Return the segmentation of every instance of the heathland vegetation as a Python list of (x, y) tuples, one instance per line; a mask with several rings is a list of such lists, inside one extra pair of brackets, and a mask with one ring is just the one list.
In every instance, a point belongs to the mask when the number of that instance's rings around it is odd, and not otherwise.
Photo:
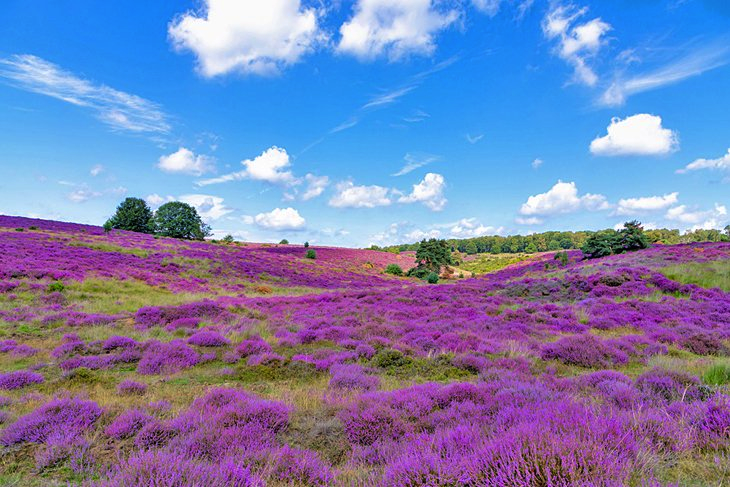
[(730, 324), (730, 242), (648, 245), (638, 224), (586, 237), (580, 244), (612, 255), (592, 258), (578, 250), (501, 255), (452, 252), (451, 242), (426, 240), (413, 252), (392, 253), (330, 247), (198, 240), (199, 235), (182, 232), (183, 239), (151, 234), (148, 213), (134, 211), (137, 232), (31, 219), (0, 217), (0, 485), (172, 486), (476, 486), (517, 487), (722, 485), (730, 475)]

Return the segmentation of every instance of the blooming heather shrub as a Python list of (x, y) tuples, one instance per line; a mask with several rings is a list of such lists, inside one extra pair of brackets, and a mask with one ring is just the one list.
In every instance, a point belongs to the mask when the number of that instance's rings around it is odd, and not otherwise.
[(62, 398), (53, 400), (41, 406), (33, 412), (21, 417), (0, 433), (0, 443), (6, 446), (23, 442), (44, 443), (49, 436), (62, 433), (70, 437), (81, 434), (92, 426), (101, 415), (102, 410), (95, 402), (72, 398)]
[(331, 378), (329, 384), (330, 389), (343, 390), (362, 390), (366, 391), (376, 389), (379, 385), (380, 381), (378, 377), (367, 375), (360, 365), (352, 364), (335, 364), (330, 368)]
[(652, 399), (669, 402), (681, 400), (688, 402), (696, 400), (700, 400), (708, 394), (707, 390), (700, 382), (698, 378), (682, 372), (669, 370), (660, 368), (655, 368), (640, 375), (636, 380), (636, 388), (640, 391), (648, 395)]
[(190, 344), (205, 347), (219, 347), (228, 345), (230, 341), (219, 333), (215, 331), (203, 330), (192, 335), (187, 341)]
[(44, 379), (42, 375), (37, 373), (23, 370), (17, 371), (0, 374), (0, 390), (13, 390), (25, 387), (34, 384), (38, 384), (44, 382)]
[(173, 425), (165, 421), (152, 420), (145, 423), (138, 431), (135, 441), (135, 446), (140, 449), (162, 448), (168, 444), (170, 440), (176, 436), (178, 432)]
[(586, 334), (563, 337), (556, 342), (545, 345), (542, 352), (542, 358), (546, 360), (555, 359), (570, 365), (576, 365), (584, 367), (593, 367), (597, 368), (610, 366), (612, 363), (617, 364), (626, 363), (629, 359), (624, 353), (614, 349), (595, 336)]
[(69, 436), (61, 432), (52, 435), (48, 437), (44, 446), (38, 450), (35, 456), (35, 461), (36, 469), (41, 470), (54, 466), (68, 459), (75, 452), (89, 448), (89, 442), (77, 436)]
[(138, 343), (134, 339), (124, 336), (113, 336), (105, 340), (102, 346), (103, 350), (108, 352), (113, 350), (122, 349), (132, 349), (137, 347)]
[(264, 485), (256, 477), (252, 476), (249, 469), (232, 460), (210, 463), (191, 458), (183, 453), (158, 451), (141, 451), (133, 454), (114, 468), (105, 480), (99, 482), (97, 487), (157, 486), (164, 487), (249, 487)]
[[(177, 306), (155, 307), (156, 306), (140, 308), (135, 315), (135, 321), (138, 327), (143, 328), (147, 328), (158, 325), (163, 326), (171, 325), (179, 320), (196, 320), (194, 327), (203, 319), (212, 319), (224, 312), (224, 309), (212, 301), (204, 301), (195, 303), (189, 303)], [(178, 328), (181, 326), (176, 326), (173, 328)]]
[(316, 453), (310, 451), (294, 449), (286, 445), (270, 452), (268, 458), (268, 464), (264, 469), (265, 476), (282, 482), (313, 486), (328, 486), (333, 482), (334, 477), (329, 468), (321, 461)]
[(700, 413), (694, 422), (698, 430), (699, 441), (702, 446), (708, 448), (721, 448), (726, 447), (730, 442), (730, 397), (723, 395), (717, 395), (701, 407)]
[(137, 368), (137, 372), (144, 375), (159, 374), (171, 374), (187, 368), (192, 367), (198, 363), (199, 358), (198, 353), (193, 350), (180, 341), (176, 340), (168, 343), (154, 342), (148, 343)]
[(143, 427), (153, 420), (151, 416), (137, 409), (130, 409), (121, 414), (111, 423), (105, 428), (104, 432), (106, 435), (118, 440), (124, 439), (133, 436)]
[(139, 395), (144, 395), (147, 389), (147, 385), (146, 384), (126, 379), (119, 383), (117, 387), (117, 393), (124, 396)]
[(727, 349), (719, 336), (694, 327), (688, 327), (677, 330), (681, 335), (679, 341), (679, 345), (683, 348), (698, 355), (719, 355), (727, 353)]
[(376, 352), (375, 348), (367, 344), (358, 344), (355, 350), (358, 356), (369, 360), (374, 356)]
[(262, 353), (254, 355), (250, 355), (247, 360), (247, 366), (256, 366), (260, 365), (267, 366), (273, 366), (282, 364), (285, 360), (285, 357), (275, 353)]
[(240, 357), (246, 357), (250, 355), (272, 352), (272, 347), (259, 336), (253, 336), (239, 343), (236, 349)]
[(174, 331), (180, 329), (193, 329), (197, 328), (201, 321), (200, 319), (196, 318), (179, 318), (166, 325), (165, 328), (168, 331)]

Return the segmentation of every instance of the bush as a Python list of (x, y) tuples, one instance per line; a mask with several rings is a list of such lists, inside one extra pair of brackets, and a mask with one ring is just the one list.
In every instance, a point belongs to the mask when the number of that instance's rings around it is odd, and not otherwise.
[(307, 240), (304, 244), (305, 249), (306, 248), (309, 248), (310, 245), (308, 241)]
[(121, 381), (117, 387), (117, 393), (120, 395), (144, 395), (147, 389), (147, 385), (146, 384), (133, 381), (128, 379)]
[(176, 201), (167, 203), (161, 206), (156, 212), (154, 216), (155, 231), (160, 235), (174, 238), (194, 240), (202, 240), (207, 236), (211, 235), (210, 227), (204, 223), (194, 207), (186, 203)]
[(429, 284), (434, 284), (438, 283), (439, 279), (439, 275), (437, 273), (433, 272), (430, 272), (426, 278), (426, 279)]
[(126, 439), (133, 436), (141, 429), (154, 419), (151, 416), (137, 409), (132, 409), (126, 411), (121, 414), (110, 424), (105, 428), (104, 432), (106, 435), (118, 440)]
[(101, 415), (102, 410), (95, 402), (76, 399), (65, 398), (54, 400), (43, 405), (34, 411), (20, 418), (14, 423), (1, 432), (0, 443), (6, 446), (24, 442), (43, 443), (51, 436), (55, 434), (61, 434), (71, 437), (79, 435), (91, 427)]
[(44, 377), (37, 373), (24, 370), (16, 371), (0, 374), (0, 390), (13, 390), (22, 388), (27, 386), (44, 382)]
[(648, 238), (645, 234), (638, 220), (624, 223), (624, 228), (618, 231), (612, 230), (605, 230), (591, 235), (586, 241), (581, 250), (589, 258), (596, 258), (633, 251), (649, 247), (650, 243)]
[(290, 242), (286, 239), (282, 239), (279, 243), (281, 245), (288, 245), (289, 243)]
[(129, 197), (119, 204), (114, 215), (104, 224), (104, 230), (107, 232), (113, 229), (118, 229), (142, 233), (153, 233), (154, 228), (153, 223), (153, 213), (145, 201), (140, 198)]
[(314, 250), (310, 249), (308, 250), (307, 251), (305, 257), (308, 259), (316, 259), (316, 253)]
[(65, 286), (63, 282), (59, 281), (54, 281), (48, 285), (47, 290), (49, 293), (56, 292), (62, 292), (65, 288)]
[(399, 265), (395, 264), (390, 264), (385, 268), (385, 273), (397, 276), (401, 276), (404, 274), (403, 270)]
[(151, 342), (147, 347), (137, 367), (137, 372), (144, 375), (159, 374), (165, 373), (169, 374), (177, 372), (185, 368), (191, 367), (197, 364), (199, 360), (199, 354), (181, 342), (174, 341), (169, 343)]
[(608, 366), (612, 363), (616, 364), (628, 362), (628, 357), (622, 352), (614, 349), (600, 339), (592, 335), (586, 334), (582, 335), (569, 336), (562, 338), (556, 342), (545, 346), (542, 353), (542, 359), (547, 360), (556, 359), (568, 365), (575, 365), (585, 367), (604, 367)]
[(400, 367), (405, 366), (411, 363), (411, 361), (408, 357), (404, 356), (402, 352), (392, 349), (384, 349), (373, 356), (372, 363), (375, 367), (384, 368)]
[(228, 244), (230, 244), (234, 242), (234, 237), (230, 234), (228, 234), (222, 238), (221, 241), (222, 242)]

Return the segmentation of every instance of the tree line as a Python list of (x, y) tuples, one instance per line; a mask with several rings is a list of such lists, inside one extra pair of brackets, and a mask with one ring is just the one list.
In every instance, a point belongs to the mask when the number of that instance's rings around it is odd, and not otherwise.
[(189, 240), (202, 240), (206, 237), (211, 235), (211, 228), (203, 222), (196, 209), (192, 206), (184, 202), (174, 201), (163, 204), (154, 213), (144, 199), (132, 197), (128, 197), (118, 205), (115, 214), (103, 224), (104, 230), (108, 232), (114, 229), (123, 230)]
[[(531, 253), (577, 249), (581, 249), (591, 236), (605, 231), (587, 231), (567, 232), (551, 231), (527, 235), (499, 236), (486, 236), (464, 239), (445, 239), (452, 251), (456, 251), (469, 255), (486, 253), (497, 254)], [(699, 230), (683, 233), (676, 229), (664, 229), (644, 230), (645, 234), (650, 243), (667, 244), (730, 241), (730, 224), (723, 230)], [(422, 243), (417, 243), (395, 245), (386, 247), (372, 246), (371, 250), (379, 250), (397, 253), (405, 251), (417, 251)]]

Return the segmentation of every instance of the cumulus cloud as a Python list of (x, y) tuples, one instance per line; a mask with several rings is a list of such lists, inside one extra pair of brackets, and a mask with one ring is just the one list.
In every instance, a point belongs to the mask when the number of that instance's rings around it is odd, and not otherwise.
[(504, 233), (504, 227), (498, 227), (483, 225), (478, 219), (471, 217), (473, 218), (464, 218), (457, 221), (457, 222), (445, 224), (439, 226), (446, 228), (446, 232), (449, 238), (470, 238), (488, 235), (500, 235)]
[(423, 204), (430, 209), (434, 211), (441, 211), (448, 201), (443, 194), (446, 184), (444, 177), (442, 175), (434, 173), (427, 173), (422, 181), (414, 185), (411, 193), (400, 197), (398, 202), (405, 203), (411, 203), (418, 202)]
[(101, 197), (103, 193), (86, 188), (80, 188), (82, 189), (75, 190), (67, 194), (67, 198), (71, 201), (75, 203), (82, 203), (87, 201), (91, 199)]
[(537, 169), (539, 168), (543, 165), (544, 161), (542, 159), (538, 158), (535, 158), (531, 164), (531, 166), (533, 169)]
[(157, 167), (164, 172), (188, 174), (196, 176), (200, 176), (205, 173), (212, 172), (215, 170), (215, 159), (204, 155), (197, 155), (185, 147), (181, 147), (176, 152), (162, 156), (158, 159)]
[(357, 0), (353, 17), (340, 27), (341, 38), (337, 46), (337, 52), (350, 54), (362, 59), (372, 59), (385, 54), (393, 61), (411, 54), (430, 55), (435, 49), (435, 35), (456, 21), (461, 13), (455, 9), (439, 9), (438, 2), (431, 0)]
[(516, 219), (515, 217), (515, 222), (521, 225), (538, 225), (543, 223), (543, 220), (539, 218), (535, 217), (517, 217)]
[(685, 205), (681, 205), (671, 208), (665, 213), (665, 219), (673, 221), (686, 225), (690, 230), (703, 229), (718, 229), (728, 222), (728, 214), (726, 206), (715, 203), (714, 208), (709, 210), (692, 210)]
[(529, 197), (527, 201), (520, 207), (520, 214), (529, 217), (534, 217), (547, 216), (574, 212), (582, 209), (591, 211), (607, 209), (609, 206), (604, 196), (599, 194), (591, 194), (579, 195), (577, 187), (574, 182), (563, 182), (559, 180), (549, 191)]
[(152, 207), (157, 207), (168, 201), (174, 201), (174, 198), (171, 196), (164, 197), (156, 193), (154, 193), (145, 197), (145, 201)]
[(316, 176), (312, 174), (307, 174), (304, 179), (307, 185), (306, 189), (302, 194), (301, 198), (306, 201), (312, 199), (321, 195), (329, 184), (329, 178), (326, 176)]
[(391, 189), (384, 187), (375, 185), (367, 186), (356, 186), (352, 181), (346, 181), (338, 184), (336, 188), (337, 192), (329, 201), (329, 205), (333, 207), (344, 208), (372, 208), (380, 206), (389, 206), (392, 202), (390, 197)]
[(6, 58), (0, 58), (0, 78), (6, 79), (14, 86), (27, 91), (44, 95), (93, 111), (98, 119), (114, 130), (134, 133), (167, 134), (171, 128), (167, 117), (157, 104), (138, 96), (114, 89), (102, 84), (98, 84), (75, 75), (55, 64), (33, 55), (14, 55)]
[(589, 64), (590, 59), (596, 56), (605, 43), (605, 34), (611, 30), (611, 25), (597, 18), (582, 23), (578, 20), (587, 14), (588, 8), (577, 9), (574, 5), (566, 5), (554, 4), (543, 20), (542, 29), (546, 38), (557, 42), (556, 49), (558, 56), (574, 67), (574, 81), (593, 87), (598, 81), (598, 77)]
[(101, 174), (105, 170), (104, 166), (100, 164), (95, 164), (90, 170), (90, 176), (95, 177)]
[(296, 209), (290, 207), (286, 208), (276, 208), (270, 212), (260, 213), (253, 217), (253, 222), (260, 227), (275, 230), (298, 230), (305, 226), (306, 222)]
[(203, 220), (208, 221), (220, 219), (234, 210), (224, 205), (224, 199), (216, 196), (201, 194), (188, 194), (179, 197), (179, 201), (186, 203), (194, 207)]
[(715, 159), (710, 159), (700, 158), (688, 164), (685, 168), (675, 171), (680, 174), (698, 170), (730, 171), (730, 148), (727, 152), (725, 155)]
[(613, 118), (607, 129), (607, 135), (594, 139), (590, 145), (590, 150), (594, 155), (603, 156), (646, 155), (662, 155), (670, 153), (679, 148), (679, 141), (677, 132), (662, 127), (662, 117), (648, 114), (637, 114), (623, 119)]
[(370, 244), (385, 245), (413, 242), (430, 238), (468, 238), (487, 235), (502, 235), (505, 231), (504, 227), (496, 227), (483, 225), (477, 218), (464, 218), (454, 222), (442, 223), (429, 225), (425, 228), (419, 228), (408, 222), (391, 223), (384, 231), (370, 236)]
[(678, 191), (660, 196), (654, 196), (620, 199), (615, 212), (616, 215), (632, 215), (655, 211), (663, 210), (668, 208), (678, 202)]
[(273, 146), (261, 154), (253, 159), (248, 159), (241, 162), (245, 169), (213, 178), (202, 180), (195, 183), (199, 186), (204, 186), (232, 181), (247, 179), (258, 180), (278, 184), (295, 184), (297, 180), (289, 169), (291, 164), (289, 155), (285, 149)]
[(241, 0), (206, 0), (201, 12), (188, 12), (172, 21), (168, 29), (169, 38), (177, 50), (191, 50), (198, 59), (198, 70), (204, 77), (213, 77), (234, 71), (264, 75), (276, 73), (284, 67), (295, 63), (312, 50), (324, 39), (318, 25), (318, 13), (314, 8), (302, 8), (300, 0), (269, 0), (263, 1)]

